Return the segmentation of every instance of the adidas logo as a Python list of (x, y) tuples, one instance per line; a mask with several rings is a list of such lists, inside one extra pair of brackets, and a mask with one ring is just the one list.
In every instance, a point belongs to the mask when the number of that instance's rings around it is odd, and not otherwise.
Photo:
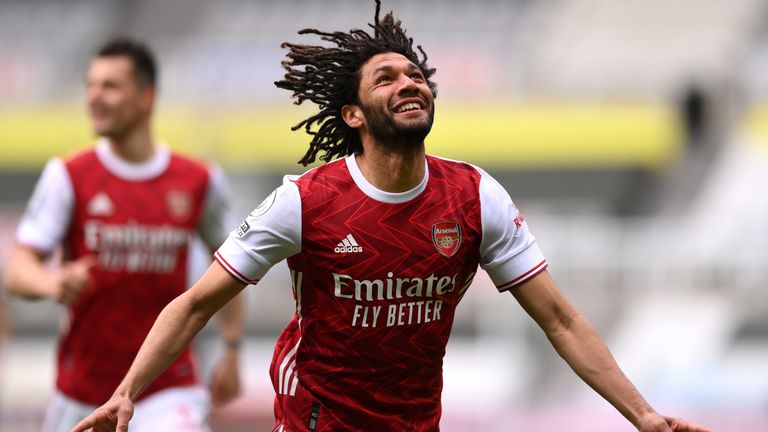
[(108, 216), (114, 214), (114, 205), (106, 193), (100, 192), (92, 198), (87, 205), (87, 211), (89, 215), (96, 216)]
[(358, 253), (363, 252), (363, 248), (357, 243), (352, 234), (348, 234), (334, 249), (334, 253)]

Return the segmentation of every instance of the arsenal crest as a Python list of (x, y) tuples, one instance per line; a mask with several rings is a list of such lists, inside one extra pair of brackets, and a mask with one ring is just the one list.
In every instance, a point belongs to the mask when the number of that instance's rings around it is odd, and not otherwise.
[(432, 239), (435, 246), (441, 254), (447, 257), (453, 256), (459, 249), (461, 242), (461, 226), (459, 223), (452, 221), (445, 221), (436, 223), (432, 227)]
[(171, 215), (178, 220), (186, 220), (191, 215), (193, 208), (193, 200), (191, 194), (184, 191), (172, 190), (167, 192), (166, 199), (166, 204)]

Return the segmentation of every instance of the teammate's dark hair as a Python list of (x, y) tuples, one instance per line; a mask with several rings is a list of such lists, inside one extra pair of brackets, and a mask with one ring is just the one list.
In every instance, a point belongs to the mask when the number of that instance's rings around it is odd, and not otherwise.
[[(380, 1), (376, 0), (374, 24), (368, 24), (374, 31), (373, 35), (359, 29), (353, 29), (348, 32), (324, 32), (310, 28), (300, 30), (298, 34), (312, 34), (320, 36), (321, 40), (330, 42), (336, 46), (323, 46), (283, 43), (281, 47), (290, 49), (282, 63), (287, 72), (282, 80), (274, 82), (277, 87), (291, 91), (296, 105), (308, 100), (318, 105), (321, 111), (292, 127), (294, 131), (302, 127), (312, 136), (309, 149), (298, 163), (306, 165), (314, 162), (320, 151), (324, 153), (318, 157), (324, 162), (362, 151), (362, 145), (357, 131), (346, 124), (341, 115), (341, 108), (347, 104), (358, 103), (358, 89), (360, 81), (360, 69), (367, 60), (380, 53), (393, 52), (403, 55), (419, 67), (434, 95), (437, 89), (436, 84), (429, 79), (436, 71), (426, 65), (427, 56), (421, 46), (417, 46), (422, 58), (413, 50), (413, 39), (407, 36), (399, 20), (394, 19), (393, 12), (388, 13), (379, 21)], [(312, 129), (317, 123), (317, 130)]]
[(135, 77), (140, 84), (152, 87), (157, 87), (157, 80), (158, 72), (155, 57), (150, 48), (145, 44), (137, 40), (126, 37), (119, 37), (109, 41), (96, 51), (96, 57), (127, 57), (133, 62)]

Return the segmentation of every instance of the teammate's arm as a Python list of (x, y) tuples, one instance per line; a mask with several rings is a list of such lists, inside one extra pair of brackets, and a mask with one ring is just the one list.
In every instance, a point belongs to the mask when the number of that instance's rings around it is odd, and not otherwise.
[(69, 176), (62, 160), (54, 158), (47, 163), (37, 183), (16, 231), (16, 245), (12, 252), (3, 282), (10, 293), (28, 299), (52, 299), (66, 305), (71, 305), (90, 282), (90, 269), (95, 263), (95, 257), (86, 256), (76, 261), (65, 262), (59, 269), (51, 269), (46, 264), (46, 259), (61, 242), (69, 228), (74, 206), (74, 193)]
[(642, 432), (711, 432), (709, 429), (680, 420), (659, 415), (645, 400), (620, 369), (604, 343), (588, 321), (565, 298), (548, 272), (544, 271), (529, 281), (513, 289), (512, 293), (520, 304), (542, 329), (557, 352), (586, 383), (601, 395)]
[(88, 255), (77, 260), (65, 263), (58, 269), (54, 270), (46, 267), (44, 254), (30, 247), (23, 245), (17, 245), (13, 250), (3, 282), (9, 293), (29, 300), (50, 299), (66, 305), (73, 304), (90, 282), (90, 269), (95, 263), (95, 257)]
[(223, 306), (221, 310), (216, 314), (219, 333), (224, 345), (224, 352), (213, 369), (209, 384), (213, 405), (220, 406), (234, 399), (240, 393), (241, 387), (240, 383), (239, 364), (240, 345), (245, 321), (245, 293), (241, 292)]
[[(209, 386), (214, 406), (220, 406), (234, 399), (240, 392), (239, 356), (241, 340), (245, 323), (245, 293), (243, 292), (231, 300), (216, 314), (218, 331), (223, 343), (224, 351), (213, 368), (209, 382)], [(223, 172), (217, 165), (213, 164), (209, 168), (209, 180), (201, 219), (197, 227), (197, 232), (212, 254), (226, 239), (229, 232), (235, 225), (230, 209), (231, 197), (229, 185)]]
[(81, 432), (93, 428), (98, 431), (105, 430), (127, 430), (128, 422), (133, 414), (133, 403), (142, 392), (170, 365), (216, 312), (237, 295), (246, 285), (230, 276), (218, 263), (213, 263), (198, 281), (191, 288), (168, 304), (159, 315), (138, 353), (130, 369), (108, 402), (101, 406), (75, 426), (72, 430)]

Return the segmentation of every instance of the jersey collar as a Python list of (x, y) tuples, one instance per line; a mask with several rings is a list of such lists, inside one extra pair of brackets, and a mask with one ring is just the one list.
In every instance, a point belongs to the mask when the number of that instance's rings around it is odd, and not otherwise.
[(365, 178), (358, 165), (354, 154), (344, 157), (350, 173), (355, 183), (366, 195), (378, 201), (386, 203), (403, 203), (415, 198), (425, 190), (429, 179), (429, 166), (425, 157), (425, 175), (421, 182), (415, 187), (409, 191), (395, 193), (383, 191), (370, 184)]
[(166, 170), (170, 162), (170, 152), (165, 145), (160, 145), (156, 146), (155, 153), (151, 159), (145, 162), (137, 163), (129, 162), (119, 157), (112, 149), (109, 143), (106, 139), (100, 139), (97, 143), (95, 148), (96, 154), (100, 162), (113, 174), (125, 180), (134, 181), (138, 181), (147, 180), (158, 176)]

